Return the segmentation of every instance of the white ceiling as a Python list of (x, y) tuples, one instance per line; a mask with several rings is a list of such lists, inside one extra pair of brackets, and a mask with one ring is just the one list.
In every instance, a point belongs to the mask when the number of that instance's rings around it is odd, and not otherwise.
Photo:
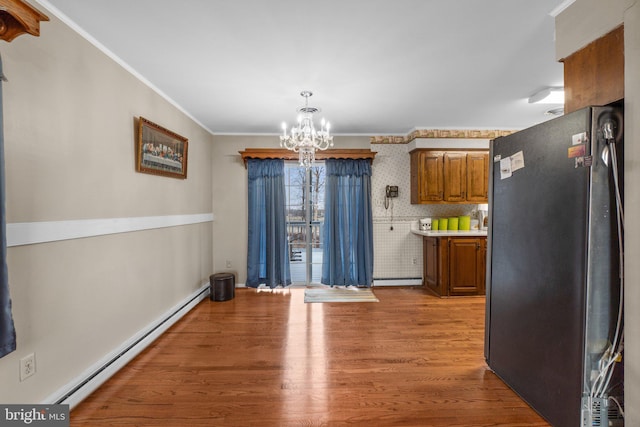
[(543, 112), (555, 106), (528, 104), (527, 98), (543, 87), (563, 85), (563, 66), (555, 60), (553, 11), (562, 0), (326, 0), (320, 1), (292, 0), (38, 0), (41, 4), (94, 40), (214, 134), (277, 134), (283, 120), (292, 123), (303, 100), (299, 94), (303, 89), (315, 92), (309, 104), (322, 109), (321, 115), (331, 121), (334, 135), (405, 135), (415, 128), (460, 129), (520, 129), (548, 119)]

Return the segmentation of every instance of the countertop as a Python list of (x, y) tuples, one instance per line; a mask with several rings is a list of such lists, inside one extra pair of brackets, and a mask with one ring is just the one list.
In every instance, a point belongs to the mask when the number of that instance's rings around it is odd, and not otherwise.
[(415, 229), (411, 229), (412, 233), (420, 236), (431, 237), (487, 237), (487, 230), (481, 230), (455, 231), (451, 230), (423, 231)]

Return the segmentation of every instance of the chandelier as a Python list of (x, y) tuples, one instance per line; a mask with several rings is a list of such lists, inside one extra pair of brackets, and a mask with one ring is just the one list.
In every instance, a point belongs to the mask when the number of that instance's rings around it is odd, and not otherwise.
[(313, 115), (321, 110), (317, 108), (308, 106), (308, 100), (312, 93), (311, 91), (303, 91), (299, 94), (305, 98), (305, 106), (298, 109), (297, 126), (292, 127), (290, 134), (287, 134), (287, 127), (286, 123), (282, 123), (283, 134), (280, 138), (280, 146), (299, 154), (299, 160), (300, 166), (307, 168), (311, 167), (315, 161), (315, 154), (316, 150), (325, 150), (333, 146), (333, 138), (330, 134), (330, 123), (322, 119), (320, 130), (316, 131), (313, 121)]

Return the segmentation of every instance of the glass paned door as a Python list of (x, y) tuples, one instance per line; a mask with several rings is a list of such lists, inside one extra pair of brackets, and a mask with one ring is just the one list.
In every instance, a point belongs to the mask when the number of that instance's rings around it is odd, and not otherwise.
[(322, 264), (322, 229), (324, 222), (324, 209), (325, 169), (324, 164), (317, 162), (314, 167), (307, 169), (301, 167), (296, 163), (285, 163), (285, 181), (287, 197), (287, 227), (288, 233), (291, 276), (292, 284), (301, 284), (320, 283)]

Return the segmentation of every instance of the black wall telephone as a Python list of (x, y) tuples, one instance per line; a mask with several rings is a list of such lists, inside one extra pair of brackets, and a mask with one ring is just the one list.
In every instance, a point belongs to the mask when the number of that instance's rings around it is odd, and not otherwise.
[[(387, 185), (385, 191), (385, 196), (384, 205), (385, 209), (388, 209), (390, 205), (390, 199), (393, 198), (397, 198), (398, 196), (398, 186), (393, 186)], [(392, 205), (391, 212), (391, 221), (393, 224), (393, 207)], [(393, 225), (391, 225), (389, 230), (393, 230)]]
[(384, 205), (385, 209), (389, 209), (389, 199), (398, 197), (398, 186), (394, 186), (386, 185)]

